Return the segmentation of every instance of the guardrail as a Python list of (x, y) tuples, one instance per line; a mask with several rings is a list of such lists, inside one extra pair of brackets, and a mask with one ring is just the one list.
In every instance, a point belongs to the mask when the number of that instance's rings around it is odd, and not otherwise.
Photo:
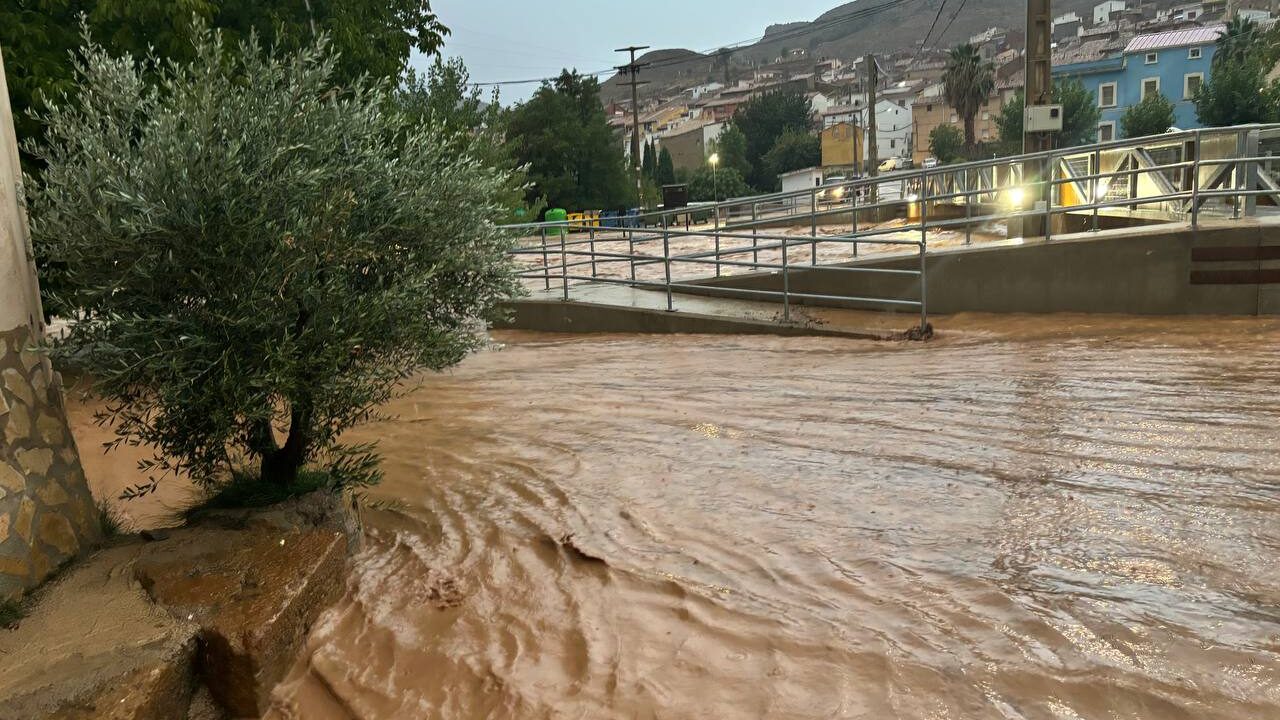
[[(674, 311), (677, 292), (703, 292), (723, 273), (759, 272), (780, 273), (782, 290), (739, 289), (716, 283), (714, 292), (781, 302), (783, 321), (790, 321), (793, 304), (833, 304), (871, 309), (919, 311), (921, 329), (928, 328), (927, 261), (931, 232), (963, 228), (968, 245), (975, 225), (1018, 221), (1030, 235), (1053, 239), (1055, 219), (1067, 216), (1088, 217), (1088, 230), (1098, 231), (1100, 216), (1124, 216), (1150, 222), (1188, 222), (1196, 228), (1204, 215), (1237, 218), (1255, 215), (1260, 197), (1280, 207), (1280, 183), (1272, 173), (1272, 149), (1280, 150), (1280, 124), (1197, 130), (856, 179), (833, 185), (629, 216), (636, 226), (607, 228), (595, 224), (533, 223), (508, 227), (538, 242), (511, 251), (525, 266), (519, 275), (550, 290), (558, 284), (563, 300), (572, 300), (575, 285), (590, 283), (616, 284), (665, 292), (667, 309)], [(912, 297), (874, 297), (857, 291), (856, 277), (870, 273), (891, 273), (918, 278), (918, 290)], [(808, 294), (791, 290), (791, 273), (799, 270), (848, 273), (850, 292), (839, 295)], [(854, 262), (867, 246), (918, 256), (918, 270), (869, 268)], [(781, 224), (808, 229), (808, 236), (763, 231)], [(888, 227), (873, 222), (887, 212), (906, 220)], [(819, 231), (832, 219), (848, 224), (848, 232)]]

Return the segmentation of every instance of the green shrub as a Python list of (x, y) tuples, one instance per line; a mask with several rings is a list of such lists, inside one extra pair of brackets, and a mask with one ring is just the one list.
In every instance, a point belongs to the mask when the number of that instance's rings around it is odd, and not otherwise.
[(226, 480), (234, 469), (252, 467), (266, 481), (290, 487), (305, 464), (328, 470), (339, 484), (373, 482), (378, 478), (372, 445), (341, 445), (340, 433), (367, 420), (415, 372), (452, 366), (481, 345), (485, 323), (518, 288), (506, 254), (511, 240), (496, 224), (508, 211), (498, 199), (510, 189), (508, 173), (483, 161), (485, 136), (453, 133), (398, 109), (392, 84), (360, 80), (344, 87), (335, 79), (335, 59), (324, 40), (294, 55), (264, 53), (251, 39), (236, 52), (226, 52), (219, 35), (203, 30), (190, 64), (114, 57), (90, 42), (79, 65), (77, 100), (57, 102), (47, 115), (48, 143), (32, 149), (48, 166), (31, 193), (34, 240), (55, 262), (65, 293), (59, 303), (76, 314), (61, 350), (64, 360), (92, 377), (121, 442), (148, 444), (156, 455), (142, 466), (152, 479), (125, 492), (125, 498), (149, 493), (166, 474), (183, 473), (209, 487)]

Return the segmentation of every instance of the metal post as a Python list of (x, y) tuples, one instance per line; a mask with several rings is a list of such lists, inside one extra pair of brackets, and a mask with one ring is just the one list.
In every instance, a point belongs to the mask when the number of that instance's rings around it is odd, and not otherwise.
[(965, 242), (966, 246), (971, 245), (972, 241), (972, 208), (973, 198), (971, 178), (971, 171), (967, 169), (964, 172), (965, 203), (966, 215), (965, 233), (966, 235)]
[(816, 240), (817, 232), (817, 214), (818, 210), (817, 203), (817, 188), (811, 189), (811, 238), (815, 238), (811, 243), (811, 266), (817, 266), (817, 244)]
[(1103, 200), (1098, 191), (1101, 183), (1101, 163), (1101, 154), (1100, 150), (1095, 149), (1093, 157), (1093, 175), (1095, 176), (1090, 186), (1090, 192), (1091, 196), (1089, 200), (1090, 204), (1094, 205), (1092, 212), (1092, 232), (1098, 232), (1099, 228), (1099, 209), (1096, 204)]
[(635, 230), (634, 227), (629, 229), (628, 238), (629, 247), (628, 251), (630, 270), (630, 278), (633, 283), (636, 279), (635, 258), (635, 243), (634, 238)]
[(782, 263), (783, 285), (783, 302), (784, 306), (783, 317), (783, 322), (790, 322), (789, 276), (788, 247), (789, 242), (785, 239), (782, 242)]
[[(758, 211), (758, 203), (752, 202), (751, 206), (752, 212), (752, 227), (753, 265), (758, 266), (759, 262), (757, 233)], [(755, 270), (758, 268), (754, 267), (751, 269)]]
[(669, 246), (669, 238), (668, 219), (666, 213), (662, 213), (662, 217), (663, 245), (663, 252), (665, 271), (665, 279), (667, 299), (667, 312), (674, 312), (671, 282), (671, 256)]
[(591, 269), (592, 277), (594, 280), (597, 276), (596, 249), (595, 242), (596, 233), (594, 225), (588, 227), (589, 233), (589, 245), (591, 261)]
[(1200, 179), (1201, 137), (1201, 130), (1196, 130), (1194, 137), (1194, 155), (1192, 169), (1192, 190), (1191, 225), (1192, 229), (1198, 229), (1198, 221), (1200, 201), (1199, 189)]
[(855, 259), (858, 255), (859, 244), (856, 239), (858, 232), (858, 205), (859, 199), (857, 189), (855, 186), (851, 204), (851, 225), (852, 235), (855, 239), (852, 245), (853, 250), (852, 254)]
[[(1253, 194), (1258, 186), (1258, 178), (1259, 162), (1250, 159), (1244, 161), (1244, 166), (1242, 182), (1242, 191), (1247, 194), (1241, 196), (1241, 202), (1244, 206), (1243, 215), (1249, 217), (1256, 216), (1257, 195)], [(1260, 134), (1257, 129), (1244, 131), (1244, 141), (1243, 154), (1239, 157), (1248, 158), (1255, 158), (1259, 156), (1260, 140)]]
[(1046, 159), (1046, 165), (1044, 170), (1045, 223), (1044, 238), (1046, 242), (1052, 240), (1052, 213), (1054, 198), (1054, 176), (1056, 163), (1053, 154)]
[(549, 291), (550, 287), (550, 279), (548, 251), (546, 232), (546, 227), (544, 224), (540, 229), (541, 239), (542, 257), (543, 261), (545, 289)]
[(926, 276), (927, 230), (927, 203), (922, 182), (922, 193), (920, 197), (920, 226), (921, 230), (920, 251), (920, 301), (921, 337), (924, 337), (927, 327), (927, 314), (926, 303), (927, 299)]
[(719, 217), (720, 205), (717, 199), (713, 206), (715, 249), (715, 276), (720, 278), (721, 272), (721, 250), (720, 221)]
[(569, 270), (567, 262), (567, 231), (568, 225), (566, 221), (559, 229), (561, 242), (560, 246), (562, 266), (561, 264), (563, 294), (562, 298), (565, 302), (569, 300), (569, 287), (568, 280)]

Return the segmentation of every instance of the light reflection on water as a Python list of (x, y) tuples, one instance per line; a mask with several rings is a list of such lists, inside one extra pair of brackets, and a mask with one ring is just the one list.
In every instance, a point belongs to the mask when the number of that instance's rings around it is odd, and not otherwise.
[(377, 539), (356, 564), (348, 598), (314, 629), (308, 655), (278, 692), (282, 714), (311, 718), (1154, 718), (1280, 718), (1280, 407), (1280, 324), (1260, 320), (955, 319), (959, 331), (928, 345), (877, 344), (828, 339), (502, 336), (507, 348), (473, 357), (451, 374), (434, 377), (390, 409), (400, 417), (361, 434), (382, 441), (388, 479), (375, 495), (404, 503), (404, 512), (373, 512), (367, 519)]

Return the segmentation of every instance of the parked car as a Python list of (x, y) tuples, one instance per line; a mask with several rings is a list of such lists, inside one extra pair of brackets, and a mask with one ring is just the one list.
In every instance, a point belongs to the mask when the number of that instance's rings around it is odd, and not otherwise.
[(940, 163), (936, 157), (928, 157), (924, 159), (922, 167), (925, 169), (930, 169), (938, 167)]
[(848, 181), (844, 175), (835, 175), (825, 179), (821, 188), (818, 193), (818, 200), (839, 201), (845, 196), (846, 188), (842, 186)]
[(908, 169), (912, 167), (912, 163), (910, 159), (901, 157), (892, 157), (885, 160), (878, 166), (878, 170), (882, 173)]

